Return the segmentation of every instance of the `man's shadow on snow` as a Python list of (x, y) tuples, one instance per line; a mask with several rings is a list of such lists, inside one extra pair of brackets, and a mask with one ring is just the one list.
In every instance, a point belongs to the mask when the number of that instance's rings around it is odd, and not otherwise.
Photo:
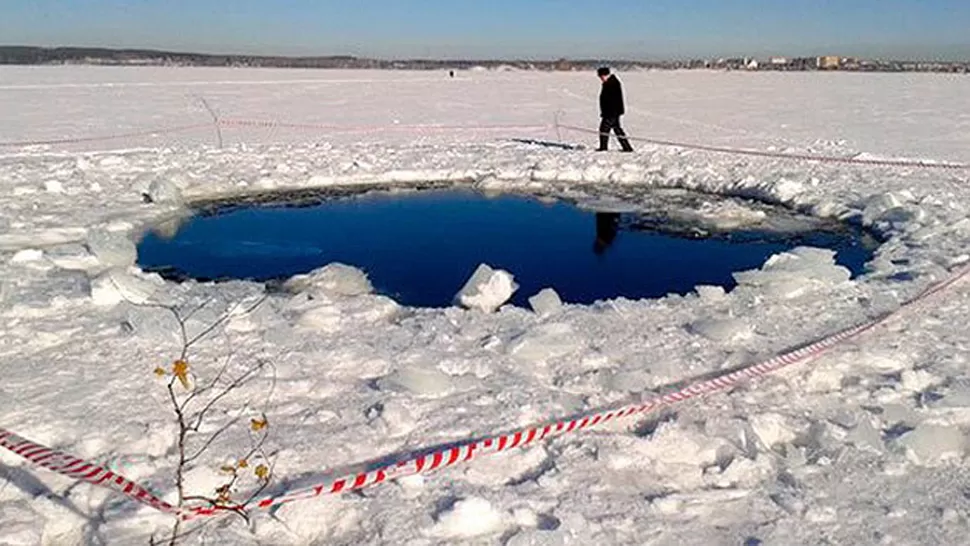
[(84, 543), (104, 543), (103, 538), (99, 536), (99, 526), (105, 522), (103, 509), (99, 509), (97, 514), (92, 515), (84, 511), (67, 498), (67, 494), (57, 494), (27, 469), (10, 466), (0, 463), (0, 489), (11, 485), (20, 490), (23, 494), (32, 499), (45, 499), (77, 516), (84, 524), (82, 531)]
[(581, 145), (575, 145), (566, 143), (533, 139), (517, 138), (511, 138), (510, 140), (517, 143), (533, 145), (550, 148), (555, 148), (567, 150), (582, 150), (586, 148)]
[(66, 498), (54, 492), (50, 488), (31, 473), (23, 468), (10, 466), (0, 463), (0, 480), (14, 486), (30, 498), (44, 498), (86, 520), (91, 520), (91, 517), (80, 509), (72, 502)]
[[(75, 481), (62, 493), (55, 492), (35, 475), (34, 471), (47, 472), (31, 466), (17, 467), (6, 465), (0, 462), (0, 491), (5, 487), (13, 486), (32, 500), (45, 499), (77, 516), (84, 524), (80, 530), (84, 544), (105, 544), (106, 540), (101, 535), (100, 527), (110, 519), (131, 516), (144, 508), (143, 504), (113, 493), (98, 504), (90, 507), (87, 511), (79, 507), (69, 498), (72, 491), (78, 487), (95, 487), (84, 481)], [(106, 464), (98, 463), (102, 468), (108, 468)]]

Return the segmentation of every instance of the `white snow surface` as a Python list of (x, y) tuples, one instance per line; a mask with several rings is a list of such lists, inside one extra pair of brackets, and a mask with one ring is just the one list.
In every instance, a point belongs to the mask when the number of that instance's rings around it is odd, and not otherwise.
[[(265, 371), (221, 402), (199, 433), (227, 428), (187, 470), (186, 493), (211, 496), (225, 478), (219, 468), (246, 454), (250, 446), (249, 421), (266, 415), (272, 492), (383, 457), (501, 431), (632, 399), (675, 383), (763, 358), (899, 305), (970, 255), (970, 175), (967, 171), (829, 164), (715, 154), (635, 143), (635, 154), (598, 154), (511, 142), (512, 138), (558, 140), (555, 129), (434, 130), (414, 125), (549, 125), (556, 115), (565, 123), (595, 127), (597, 80), (592, 74), (468, 71), (451, 80), (441, 73), (156, 68), (0, 67), (0, 143), (107, 135), (208, 121), (202, 96), (224, 117), (330, 125), (344, 129), (223, 128), (224, 148), (217, 148), (214, 128), (59, 146), (0, 147), (0, 425), (31, 439), (103, 463), (175, 501), (176, 428), (164, 381), (152, 373), (179, 358), (182, 339), (172, 314), (154, 304), (174, 305), (184, 314), (189, 338), (220, 322), (188, 352), (192, 384), (205, 384), (225, 365), (235, 375), (262, 361)], [(232, 517), (188, 526), (185, 544), (928, 544), (963, 544), (970, 515), (969, 286), (961, 283), (811, 363), (629, 423), (622, 422), (351, 494), (305, 500), (254, 516), (251, 525)], [(773, 258), (729, 293), (707, 286), (692, 295), (636, 301), (619, 298), (589, 306), (538, 304), (543, 313), (507, 305), (491, 313), (461, 309), (412, 309), (369, 291), (365, 273), (334, 265), (273, 292), (251, 282), (170, 284), (133, 266), (132, 242), (146, 229), (172, 233), (186, 213), (183, 202), (250, 192), (343, 185), (404, 184), (425, 180), (468, 182), (485, 191), (560, 191), (581, 196), (596, 188), (676, 188), (760, 199), (820, 216), (864, 223), (888, 236), (862, 277), (850, 281), (825, 253), (803, 248)], [(765, 150), (970, 162), (970, 80), (966, 76), (685, 72), (621, 73), (630, 110), (624, 121), (630, 134)], [(171, 519), (97, 488), (32, 467), (13, 453), (0, 452), (0, 542), (7, 544), (142, 544), (171, 532)], [(591, 144), (589, 136), (563, 131), (563, 141)], [(240, 500), (256, 481), (247, 477), (232, 494)]]

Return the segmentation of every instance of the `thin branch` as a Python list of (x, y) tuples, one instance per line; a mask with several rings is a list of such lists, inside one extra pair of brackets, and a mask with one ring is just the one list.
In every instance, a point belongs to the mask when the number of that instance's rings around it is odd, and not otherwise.
[(250, 518), (248, 513), (242, 505), (228, 505), (217, 500), (206, 497), (198, 496), (187, 497), (187, 500), (203, 502), (213, 508), (240, 516), (247, 524), (250, 523)]
[(275, 365), (270, 361), (260, 361), (260, 367), (266, 366), (268, 365), (272, 370), (270, 386), (263, 404), (264, 408), (263, 412), (266, 413), (266, 409), (269, 405), (269, 402), (275, 391), (278, 382), (277, 369)]
[[(225, 425), (212, 434), (205, 442), (201, 448), (196, 451), (196, 453), (186, 459), (185, 462), (189, 463), (194, 461), (200, 457), (217, 438), (240, 419), (240, 416), (236, 416)], [(248, 408), (247, 404), (244, 409)]]
[(212, 118), (216, 132), (219, 150), (223, 148), (223, 137), (221, 129), (221, 123), (217, 113), (209, 104), (203, 96), (198, 96), (199, 99)]
[[(232, 317), (232, 316), (241, 303), (235, 304), (237, 305), (222, 315), (218, 320), (198, 334), (186, 343), (186, 349), (190, 348), (190, 347), (213, 331), (216, 328)], [(265, 294), (253, 305), (242, 313), (247, 314), (253, 311), (269, 298), (269, 294)]]
[[(213, 520), (202, 522), (202, 523), (183, 532), (174, 531), (169, 540), (169, 545), (174, 546), (180, 540), (200, 532), (208, 526), (212, 524)], [(178, 520), (175, 525), (176, 528), (181, 527), (181, 520)]]
[(221, 392), (210, 400), (192, 419), (195, 423), (194, 428), (198, 428), (207, 412), (217, 403), (223, 398), (244, 384), (263, 368), (264, 364), (260, 363), (257, 367), (252, 368), (231, 383)]
[(182, 341), (182, 347), (180, 356), (180, 360), (186, 360), (188, 348), (187, 343), (187, 334), (185, 321), (181, 316), (176, 308), (165, 306), (164, 308), (169, 310), (173, 315), (178, 324)]
[(183, 412), (178, 406), (176, 396), (174, 392), (173, 386), (175, 379), (173, 376), (167, 387), (177, 418), (179, 426), (178, 444), (179, 460), (179, 464), (176, 469), (176, 484), (178, 492), (179, 506), (181, 506), (184, 496), (184, 491), (183, 476), (185, 461), (185, 440), (187, 433), (187, 429)]
[[(255, 378), (269, 363), (273, 370), (270, 387), (263, 402), (264, 413), (275, 390), (277, 381), (276, 367), (267, 361), (261, 360), (224, 386), (220, 387), (229, 372), (234, 357), (232, 343), (227, 333), (227, 347), (229, 354), (215, 376), (204, 385), (193, 388), (180, 402), (174, 382), (184, 380), (183, 376), (173, 374), (166, 386), (179, 429), (177, 437), (178, 463), (175, 470), (175, 483), (178, 495), (178, 507), (183, 508), (187, 502), (203, 501), (240, 516), (245, 522), (250, 523), (249, 515), (242, 505), (228, 506), (223, 502), (199, 496), (187, 496), (185, 490), (185, 474), (190, 464), (198, 459), (227, 431), (239, 422), (251, 407), (250, 401), (246, 401), (235, 416), (208, 437), (191, 455), (187, 455), (187, 445), (192, 434), (198, 433), (206, 418), (216, 405), (230, 394)], [(211, 297), (183, 316), (177, 307), (158, 304), (136, 304), (129, 301), (132, 305), (164, 309), (172, 313), (178, 325), (181, 342), (180, 360), (186, 361), (191, 346), (208, 336), (236, 313), (242, 304), (238, 302), (211, 324), (190, 339), (187, 330), (187, 320), (211, 303)], [(244, 459), (250, 459), (257, 454), (273, 468), (276, 464), (266, 454), (263, 447), (270, 431), (266, 431), (256, 440), (250, 434), (251, 446)], [(167, 542), (169, 546), (174, 546), (183, 538), (199, 530), (201, 526), (183, 533), (183, 521), (177, 518)], [(188, 409), (191, 403), (203, 397), (209, 398), (201, 408), (190, 416)], [(252, 312), (269, 298), (268, 293), (244, 310), (243, 314)], [(259, 495), (268, 485), (270, 480), (268, 475), (266, 479), (260, 478), (260, 486), (254, 495)], [(226, 488), (230, 489), (240, 480), (240, 474), (233, 469), (233, 476)], [(155, 544), (154, 535), (150, 543)]]
[[(178, 497), (178, 506), (181, 507), (184, 502), (184, 474), (186, 462), (185, 459), (185, 444), (187, 432), (184, 414), (179, 406), (173, 387), (177, 377), (172, 377), (168, 383), (167, 388), (175, 412), (177, 417), (179, 426), (178, 443), (179, 463), (176, 468), (176, 485)], [(181, 527), (181, 520), (177, 519), (173, 527), (171, 538), (169, 542), (169, 546), (175, 546), (178, 539)]]
[(226, 359), (225, 363), (217, 374), (209, 384), (205, 386), (196, 388), (182, 403), (182, 407), (183, 411), (187, 409), (188, 405), (196, 398), (212, 390), (216, 385), (224, 376), (229, 366), (234, 355), (230, 354)]
[(205, 300), (198, 306), (183, 317), (186, 322), (199, 311), (200, 311), (204, 308), (216, 298), (210, 297)]

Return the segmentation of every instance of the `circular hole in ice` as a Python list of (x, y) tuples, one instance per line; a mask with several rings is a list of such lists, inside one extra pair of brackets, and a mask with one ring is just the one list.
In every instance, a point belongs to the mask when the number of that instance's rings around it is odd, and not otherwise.
[(197, 205), (196, 213), (178, 226), (144, 234), (138, 246), (138, 265), (169, 279), (278, 281), (338, 262), (364, 270), (375, 290), (409, 306), (440, 307), (452, 305), (459, 290), (482, 263), (513, 274), (517, 288), (510, 302), (523, 307), (540, 290), (551, 286), (564, 302), (584, 304), (619, 297), (634, 299), (660, 297), (670, 293), (685, 294), (704, 284), (731, 290), (737, 283), (735, 273), (761, 268), (770, 257), (802, 246), (829, 250), (817, 253), (821, 262), (834, 253), (834, 261), (854, 275), (861, 273), (876, 243), (869, 235), (847, 226), (756, 203), (681, 191), (626, 190), (626, 194), (584, 193), (583, 197), (510, 193), (487, 195), (473, 190), (452, 187), (408, 191), (394, 190), (303, 192)]

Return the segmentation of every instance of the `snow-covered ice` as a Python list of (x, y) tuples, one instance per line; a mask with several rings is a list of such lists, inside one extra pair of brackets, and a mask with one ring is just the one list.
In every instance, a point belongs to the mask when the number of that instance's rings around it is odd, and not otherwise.
[[(438, 73), (107, 67), (0, 67), (0, 143), (97, 136), (199, 124), (195, 129), (98, 142), (0, 147), (0, 427), (109, 466), (174, 502), (175, 433), (165, 380), (152, 373), (178, 360), (184, 339), (169, 305), (177, 309), (193, 342), (187, 356), (193, 382), (204, 385), (224, 369), (232, 378), (260, 362), (262, 372), (221, 403), (202, 429), (205, 434), (229, 425), (187, 472), (187, 492), (212, 496), (228, 465), (251, 450), (250, 420), (267, 416), (272, 492), (374, 460), (628, 401), (690, 379), (743, 365), (894, 308), (970, 256), (970, 174), (965, 170), (870, 166), (734, 156), (636, 143), (636, 154), (601, 154), (514, 142), (510, 139), (558, 140), (551, 121), (595, 127), (597, 79), (589, 73), (461, 72), (453, 79)], [(962, 283), (806, 365), (626, 424), (617, 423), (352, 494), (301, 501), (255, 517), (250, 527), (233, 517), (197, 527), (187, 544), (433, 544), (463, 542), (527, 544), (963, 543), (970, 514), (968, 455), (970, 290)], [(411, 309), (372, 292), (365, 271), (335, 263), (278, 287), (246, 282), (170, 284), (133, 266), (135, 242), (144, 230), (173, 234), (194, 200), (341, 186), (406, 188), (417, 181), (466, 184), (482, 190), (565, 194), (594, 208), (624, 206), (601, 200), (597, 187), (636, 197), (656, 188), (744, 197), (869, 227), (885, 238), (864, 275), (852, 281), (827, 252), (805, 247), (777, 255), (757, 270), (737, 273), (739, 288), (698, 287), (695, 294), (639, 301), (620, 298), (588, 306), (562, 305), (549, 292), (533, 299), (532, 310), (506, 305), (515, 272), (493, 271), (463, 292), (471, 308)], [(697, 71), (621, 73), (629, 99), (629, 134), (741, 148), (970, 163), (970, 79), (959, 75), (726, 73)], [(172, 520), (96, 487), (75, 484), (6, 452), (0, 454), (0, 541), (12, 544), (145, 544), (171, 530)], [(764, 221), (757, 209), (710, 207), (701, 203), (682, 218), (717, 229)], [(200, 95), (225, 119), (291, 122), (298, 126), (225, 124), (221, 150)], [(230, 493), (238, 500), (256, 483), (251, 475)], [(565, 141), (588, 144), (589, 136), (562, 130)]]

